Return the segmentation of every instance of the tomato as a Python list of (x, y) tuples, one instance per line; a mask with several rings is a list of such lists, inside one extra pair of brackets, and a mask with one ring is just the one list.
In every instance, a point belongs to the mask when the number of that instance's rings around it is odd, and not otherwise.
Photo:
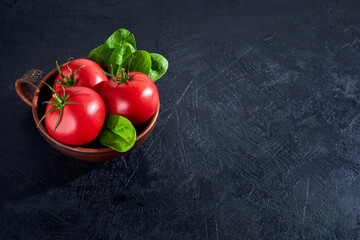
[(155, 113), (159, 103), (159, 94), (155, 84), (147, 75), (139, 72), (129, 72), (131, 73), (117, 75), (118, 80), (111, 79), (103, 85), (99, 93), (105, 102), (107, 114), (115, 114), (120, 115), (128, 119), (135, 127), (144, 123)]
[[(106, 114), (105, 104), (100, 95), (92, 89), (85, 87), (74, 86), (65, 88), (65, 95), (63, 95), (63, 90), (59, 91), (57, 96), (53, 95), (49, 101), (47, 101), (45, 120), (45, 125), (50, 135), (56, 139), (64, 143), (74, 145), (83, 145), (91, 142), (98, 136), (103, 126)], [(62, 113), (58, 124), (60, 109), (56, 109), (49, 112), (53, 107), (60, 106), (62, 109)], [(65, 99), (66, 101), (65, 105), (61, 107)], [(60, 96), (60, 104), (58, 99)], [(70, 98), (66, 99), (67, 95)]]
[[(68, 84), (65, 83), (66, 87), (71, 86), (79, 86), (88, 87), (93, 89), (98, 92), (102, 86), (102, 84), (108, 81), (108, 78), (99, 65), (95, 62), (88, 59), (77, 59), (67, 63), (66, 65), (61, 68), (62, 74), (67, 78), (66, 81)], [(58, 81), (64, 83), (64, 80), (60, 73), (59, 73), (55, 79), (53, 87), (56, 91), (62, 90), (61, 85), (55, 81)], [(74, 77), (75, 70), (76, 73)]]

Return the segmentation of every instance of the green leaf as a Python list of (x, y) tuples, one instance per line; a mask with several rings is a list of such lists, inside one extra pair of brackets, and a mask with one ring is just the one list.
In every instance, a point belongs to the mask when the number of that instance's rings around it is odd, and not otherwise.
[(124, 59), (131, 54), (136, 51), (134, 47), (130, 44), (128, 43), (124, 43), (115, 49), (112, 53), (108, 61), (108, 66), (112, 65), (113, 66), (113, 70), (115, 73), (117, 72), (119, 67)]
[(134, 36), (128, 30), (124, 29), (119, 29), (113, 33), (105, 42), (104, 44), (96, 48), (91, 51), (88, 58), (93, 61), (94, 61), (100, 65), (104, 70), (109, 71), (110, 69), (110, 65), (109, 61), (112, 54), (117, 48), (123, 46), (121, 45), (127, 44), (131, 45), (133, 48), (135, 52), (136, 50), (136, 44)]
[(99, 140), (102, 145), (109, 147), (119, 152), (124, 152), (128, 151), (132, 148), (135, 143), (136, 139), (136, 131), (134, 127), (130, 121), (124, 117), (119, 115), (111, 114), (107, 116), (105, 121), (104, 126), (102, 130), (99, 135)]
[(100, 46), (99, 46), (94, 49), (90, 52), (88, 57), (89, 59), (94, 61), (98, 63), (100, 63), (101, 57), (101, 56), (100, 52), (102, 51), (102, 47), (104, 45), (102, 45)]
[(107, 63), (108, 59), (112, 52), (112, 49), (110, 49), (106, 47), (103, 46), (105, 45), (102, 45), (96, 48), (91, 51), (88, 58), (93, 61), (97, 63), (104, 69), (108, 70)]
[(133, 53), (124, 59), (118, 69), (117, 75), (118, 73), (119, 75), (121, 67), (127, 69), (125, 70), (130, 72), (135, 71), (141, 72), (147, 75), (149, 74), (151, 67), (151, 58), (149, 53), (143, 50), (140, 50)]
[(151, 66), (150, 73), (148, 74), (151, 79), (155, 82), (165, 74), (168, 68), (168, 62), (166, 58), (159, 54), (155, 53), (150, 53), (151, 61)]
[(127, 43), (131, 44), (134, 48), (136, 51), (136, 44), (134, 35), (129, 31), (125, 29), (118, 29), (105, 41), (104, 46), (109, 49), (114, 49), (125, 43)]

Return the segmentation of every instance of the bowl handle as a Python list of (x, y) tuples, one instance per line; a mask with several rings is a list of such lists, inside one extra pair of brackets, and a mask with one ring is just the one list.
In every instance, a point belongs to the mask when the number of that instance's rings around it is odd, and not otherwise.
[(15, 87), (16, 91), (19, 96), (24, 102), (30, 106), (32, 106), (32, 101), (35, 91), (37, 88), (37, 86), (40, 82), (45, 76), (46, 74), (40, 70), (36, 69), (31, 69), (25, 73), (22, 77), (15, 82)]

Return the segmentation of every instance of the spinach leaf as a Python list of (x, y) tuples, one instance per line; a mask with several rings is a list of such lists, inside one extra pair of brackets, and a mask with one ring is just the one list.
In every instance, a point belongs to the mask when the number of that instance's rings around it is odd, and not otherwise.
[(140, 50), (135, 52), (130, 55), (124, 60), (122, 62), (118, 70), (117, 74), (119, 74), (121, 68), (125, 68), (128, 72), (135, 71), (141, 72), (147, 75), (149, 74), (151, 67), (151, 58), (149, 53), (143, 50)]
[(131, 45), (134, 49), (135, 52), (136, 50), (136, 44), (134, 35), (126, 29), (119, 29), (113, 33), (105, 42), (104, 44), (96, 48), (91, 51), (88, 58), (98, 63), (105, 71), (109, 71), (110, 69), (110, 65), (109, 60), (112, 54), (116, 49), (116, 48), (120, 47), (125, 44), (127, 44)]
[(125, 29), (118, 29), (105, 41), (104, 45), (109, 49), (114, 49), (125, 43), (127, 43), (131, 44), (134, 48), (136, 51), (136, 44), (134, 35), (129, 31)]
[(89, 55), (88, 58), (93, 61), (99, 64), (103, 69), (108, 70), (107, 63), (107, 58), (112, 52), (113, 51), (109, 49), (104, 47), (104, 45), (102, 45), (92, 50)]
[(168, 68), (168, 62), (166, 58), (159, 54), (153, 53), (149, 53), (143, 50), (136, 51), (136, 44), (134, 35), (129, 31), (125, 29), (118, 29), (106, 40), (104, 44), (91, 51), (88, 58), (96, 62), (106, 71), (110, 71), (112, 66), (113, 71), (116, 75), (121, 73), (121, 68), (124, 68), (128, 71), (137, 71), (146, 74), (155, 82), (165, 74)]
[(159, 54), (154, 53), (150, 53), (151, 61), (151, 66), (150, 73), (148, 74), (149, 76), (154, 82), (164, 75), (168, 68), (168, 62), (166, 58)]
[(102, 130), (99, 135), (99, 140), (102, 145), (109, 147), (119, 152), (124, 152), (128, 151), (132, 148), (135, 143), (136, 139), (136, 131), (134, 127), (130, 121), (124, 117), (119, 115), (111, 114), (107, 116), (105, 121), (104, 126)]
[(124, 43), (115, 49), (110, 56), (109, 61), (108, 59), (107, 65), (110, 66), (112, 65), (114, 73), (117, 73), (119, 68), (119, 67), (124, 59), (135, 51), (134, 47), (130, 44), (128, 43)]

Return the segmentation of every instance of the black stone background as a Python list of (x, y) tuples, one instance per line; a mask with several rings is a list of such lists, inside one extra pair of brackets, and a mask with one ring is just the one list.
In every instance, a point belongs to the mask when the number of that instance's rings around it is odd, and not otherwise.
[[(0, 11), (0, 110), (1, 114), (0, 135), (0, 239), (295, 239), (360, 239), (360, 234), (360, 40), (360, 1), (288, 1), (284, 0), (198, 1), (58, 1), (19, 1), (1, 0)], [(32, 67), (48, 72), (55, 67), (55, 59), (64, 62), (70, 57), (84, 57), (118, 28), (126, 28), (135, 34), (138, 48), (163, 54), (171, 64), (166, 75), (156, 83), (160, 93), (161, 107), (158, 123), (150, 138), (138, 149), (126, 157), (102, 163), (88, 163), (69, 158), (52, 149), (40, 136), (33, 121), (30, 108), (20, 100), (14, 89), (14, 82)]]

